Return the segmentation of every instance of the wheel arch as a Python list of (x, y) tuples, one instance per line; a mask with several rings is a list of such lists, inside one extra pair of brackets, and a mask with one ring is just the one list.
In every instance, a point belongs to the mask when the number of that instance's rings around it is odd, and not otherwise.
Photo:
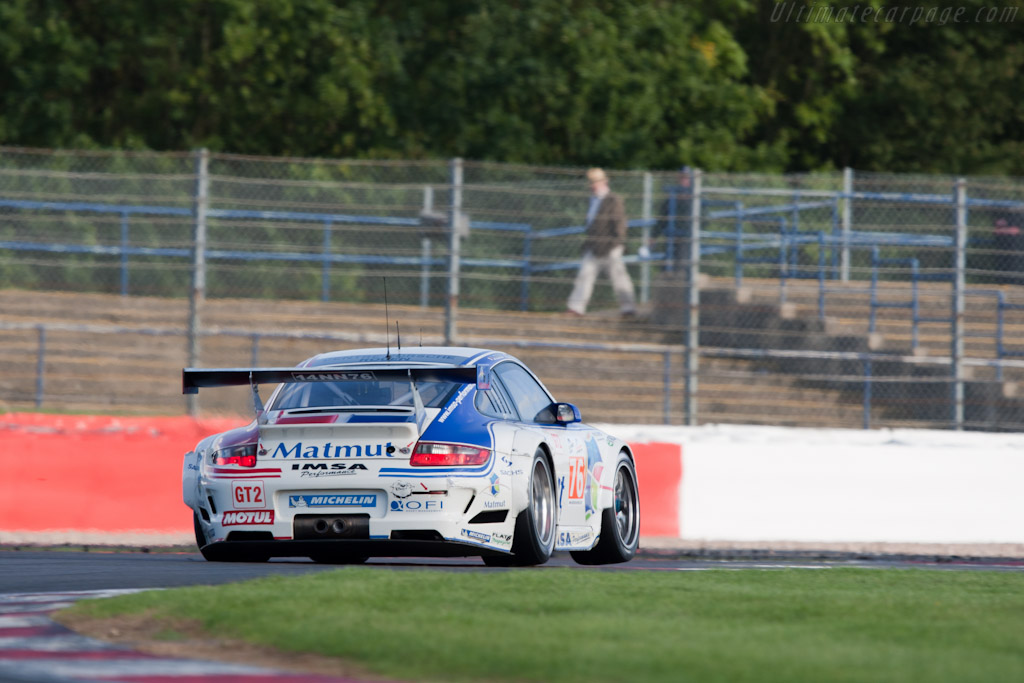
[(611, 490), (602, 490), (599, 498), (601, 511), (614, 505), (614, 473), (617, 469), (620, 456), (625, 454), (632, 467), (634, 475), (634, 483), (639, 489), (639, 483), (636, 479), (636, 466), (635, 457), (629, 445), (623, 442), (609, 462), (609, 473), (610, 477), (607, 481)]

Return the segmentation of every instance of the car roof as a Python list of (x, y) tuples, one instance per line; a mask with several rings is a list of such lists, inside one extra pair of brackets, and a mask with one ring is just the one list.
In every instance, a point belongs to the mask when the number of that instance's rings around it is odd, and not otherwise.
[(378, 364), (392, 363), (396, 365), (413, 364), (470, 366), (475, 365), (492, 365), (498, 361), (514, 358), (502, 352), (479, 348), (465, 347), (431, 346), (398, 349), (376, 348), (343, 350), (324, 353), (308, 359), (299, 365), (303, 367), (318, 367), (367, 363)]

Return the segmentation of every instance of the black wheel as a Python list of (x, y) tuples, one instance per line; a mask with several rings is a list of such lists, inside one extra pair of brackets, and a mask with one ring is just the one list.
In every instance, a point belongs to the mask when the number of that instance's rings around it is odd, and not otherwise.
[(622, 563), (631, 560), (636, 553), (639, 537), (639, 501), (635, 470), (632, 462), (625, 452), (621, 452), (616, 466), (614, 482), (614, 497), (612, 506), (602, 511), (601, 537), (597, 545), (591, 551), (572, 551), (570, 554), (577, 563), (587, 565)]
[(543, 564), (549, 560), (554, 549), (557, 520), (557, 505), (553, 475), (543, 450), (539, 448), (534, 456), (530, 471), (528, 502), (527, 507), (517, 515), (511, 555), (491, 556), (483, 556), (483, 561), (489, 566), (525, 566)]
[(211, 545), (207, 543), (200, 524), (198, 514), (194, 513), (194, 530), (196, 542), (200, 552), (206, 561), (233, 562), (267, 562), (270, 556), (266, 554), (253, 552), (244, 552), (224, 546), (229, 544), (221, 544)]

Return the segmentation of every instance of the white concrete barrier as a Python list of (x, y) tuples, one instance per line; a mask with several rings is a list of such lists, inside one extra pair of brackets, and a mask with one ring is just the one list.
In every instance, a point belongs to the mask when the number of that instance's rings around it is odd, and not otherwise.
[(694, 427), (627, 426), (606, 424), (600, 427), (630, 442), (656, 441), (682, 445), (682, 472), (679, 501), (679, 537), (691, 541), (846, 543), (939, 543), (943, 544), (1024, 543), (1024, 435), (922, 430), (819, 430), (720, 425)]

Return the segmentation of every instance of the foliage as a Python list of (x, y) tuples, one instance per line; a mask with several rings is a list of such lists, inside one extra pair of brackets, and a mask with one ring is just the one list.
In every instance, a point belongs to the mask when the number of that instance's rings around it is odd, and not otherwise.
[[(681, 3), (670, 0), (520, 0), (425, 1), (332, 0), (182, 0), (139, 3), (133, 0), (10, 0), (0, 5), (0, 145), (171, 150), (198, 148), (249, 154), (349, 158), (470, 158), (541, 164), (602, 165), (620, 168), (672, 168), (684, 163), (717, 170), (806, 170), (850, 165), (865, 170), (1024, 174), (1024, 116), (1014, 99), (1024, 83), (1024, 50), (1016, 39), (1024, 1), (1008, 0), (990, 20), (983, 0), (966, 0), (960, 21), (882, 16), (882, 21), (835, 19), (840, 9), (890, 10), (879, 0), (852, 4), (844, 0), (736, 0)], [(794, 10), (818, 11), (817, 19), (793, 19)]]

